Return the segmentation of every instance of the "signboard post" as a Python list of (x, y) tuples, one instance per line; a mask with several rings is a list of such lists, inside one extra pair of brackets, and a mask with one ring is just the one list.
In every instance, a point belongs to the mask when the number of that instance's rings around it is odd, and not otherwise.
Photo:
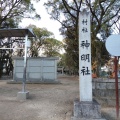
[(118, 70), (118, 61), (117, 57), (120, 56), (120, 35), (111, 35), (111, 36), (107, 38), (106, 42), (105, 46), (106, 44), (106, 48), (109, 53), (114, 56), (115, 56), (114, 62), (115, 68), (115, 81), (116, 95), (116, 115), (118, 119), (119, 117), (119, 96), (118, 81), (118, 73), (117, 75), (118, 71), (117, 68)]
[(115, 69), (115, 81), (116, 95), (116, 115), (118, 119), (119, 117), (119, 95), (118, 82), (118, 60), (116, 56), (115, 57), (114, 61)]

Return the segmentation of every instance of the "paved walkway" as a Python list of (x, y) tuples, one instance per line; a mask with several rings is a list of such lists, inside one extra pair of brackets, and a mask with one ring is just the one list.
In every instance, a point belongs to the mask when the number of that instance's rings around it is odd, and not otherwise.
[[(28, 84), (27, 83), (26, 88), (30, 93), (30, 97), (29, 99), (25, 101), (21, 101), (17, 100), (17, 94), (22, 88), (22, 84), (7, 84), (7, 80), (0, 80), (0, 120), (70, 120), (72, 114), (73, 106), (73, 102), (75, 98), (79, 98), (79, 84), (78, 77), (74, 77), (62, 76), (58, 78), (61, 83), (62, 84)], [(107, 119), (108, 120), (115, 120), (115, 108), (102, 108), (102, 113)]]

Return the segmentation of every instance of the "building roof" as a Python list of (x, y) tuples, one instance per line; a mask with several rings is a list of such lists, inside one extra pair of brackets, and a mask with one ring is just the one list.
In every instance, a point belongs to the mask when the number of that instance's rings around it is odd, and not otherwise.
[(33, 30), (27, 29), (19, 29), (13, 28), (10, 28), (6, 29), (0, 29), (0, 38), (9, 37), (25, 37), (28, 33), (28, 37), (35, 37), (35, 34), (31, 31)]

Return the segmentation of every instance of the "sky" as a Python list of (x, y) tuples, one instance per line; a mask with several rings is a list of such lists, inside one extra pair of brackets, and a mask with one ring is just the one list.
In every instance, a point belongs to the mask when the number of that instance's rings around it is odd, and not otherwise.
[(22, 20), (22, 21), (19, 25), (24, 28), (25, 27), (31, 24), (35, 25), (40, 28), (44, 28), (43, 27), (47, 28), (48, 31), (53, 32), (53, 34), (54, 34), (56, 39), (62, 41), (63, 38), (60, 34), (59, 29), (61, 26), (61, 25), (58, 21), (52, 20), (50, 18), (50, 14), (49, 16), (44, 6), (43, 5), (45, 1), (48, 1), (46, 0), (40, 0), (40, 2), (36, 3), (35, 1), (34, 4), (34, 8), (35, 8), (37, 13), (41, 16), (41, 18), (38, 22), (38, 20), (34, 20), (28, 19), (27, 18)]

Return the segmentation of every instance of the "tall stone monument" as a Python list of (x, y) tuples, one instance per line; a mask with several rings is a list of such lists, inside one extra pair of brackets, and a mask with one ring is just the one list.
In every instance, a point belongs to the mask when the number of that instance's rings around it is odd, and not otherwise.
[(88, 12), (84, 9), (79, 15), (79, 88), (80, 98), (74, 101), (74, 107), (72, 120), (106, 120), (101, 118), (101, 106), (96, 102), (98, 101), (93, 100), (92, 95), (92, 78), (91, 61), (91, 31), (90, 16), (90, 12)]
[(80, 78), (79, 76), (80, 87), (79, 85), (80, 93), (80, 101), (92, 101), (92, 84), (91, 63), (91, 36), (90, 32), (91, 34), (90, 25), (90, 13), (89, 13), (84, 10), (84, 11), (80, 13), (79, 26), (79, 72)]

